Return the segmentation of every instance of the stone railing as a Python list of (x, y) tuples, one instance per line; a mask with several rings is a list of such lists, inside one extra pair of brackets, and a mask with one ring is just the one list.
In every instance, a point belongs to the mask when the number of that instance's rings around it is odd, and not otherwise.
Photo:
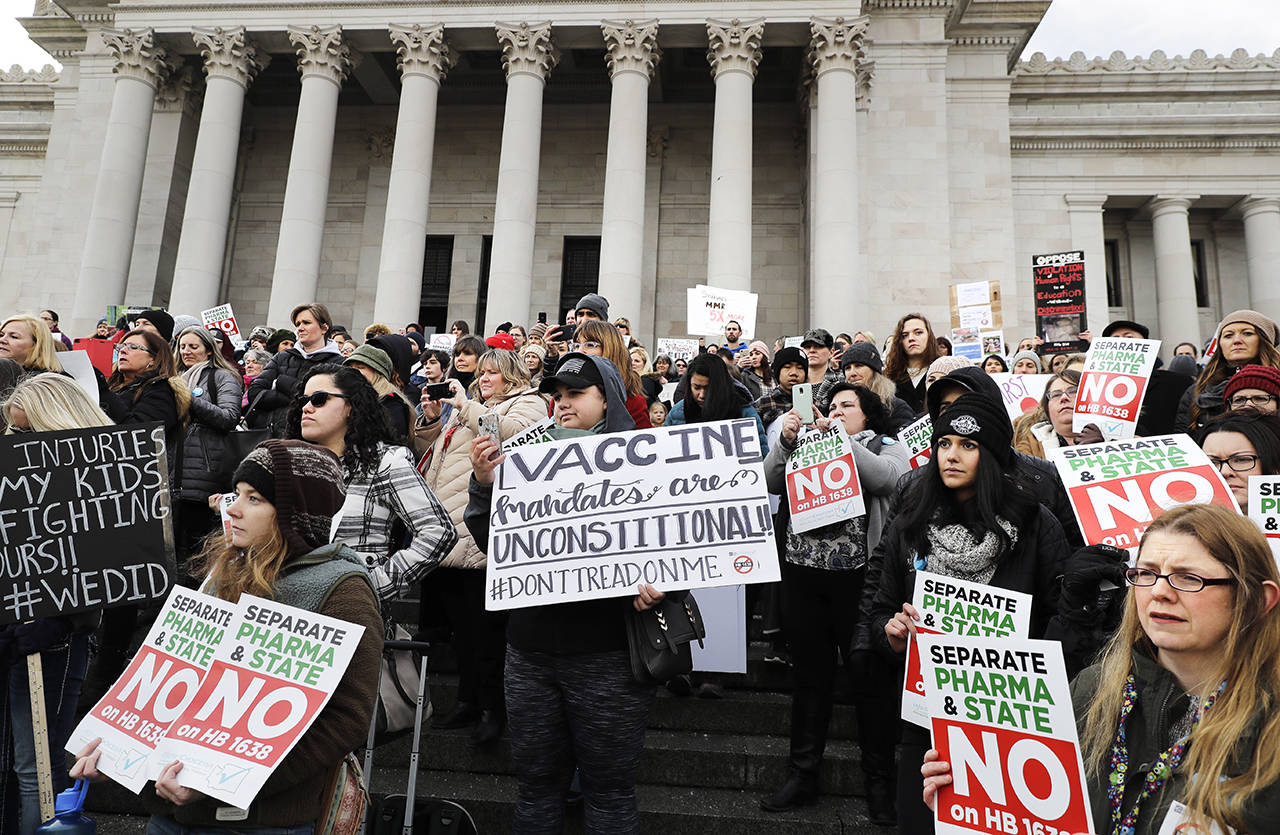
[(0, 70), (0, 83), (53, 83), (59, 81), (60, 73), (51, 65), (46, 64), (40, 70), (26, 69), (15, 63), (8, 71)]
[(1115, 51), (1107, 58), (1096, 57), (1090, 60), (1083, 52), (1076, 51), (1068, 59), (1058, 58), (1050, 60), (1042, 53), (1037, 52), (1027, 61), (1019, 62), (1014, 69), (1017, 75), (1045, 75), (1063, 73), (1116, 73), (1194, 71), (1231, 71), (1261, 69), (1280, 69), (1280, 48), (1269, 56), (1264, 54), (1251, 55), (1244, 49), (1236, 49), (1228, 56), (1218, 55), (1211, 57), (1203, 50), (1194, 50), (1187, 58), (1180, 55), (1170, 58), (1161, 50), (1156, 50), (1148, 57), (1136, 56), (1130, 59), (1121, 51)]

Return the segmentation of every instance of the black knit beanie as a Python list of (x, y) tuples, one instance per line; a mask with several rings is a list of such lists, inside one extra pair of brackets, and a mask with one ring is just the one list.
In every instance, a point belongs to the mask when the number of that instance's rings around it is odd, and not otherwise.
[(233, 485), (245, 481), (275, 507), (278, 525), (285, 538), (289, 556), (301, 556), (329, 543), (333, 516), (339, 512), (345, 499), (345, 488), (340, 461), (329, 449), (299, 440), (268, 440), (258, 445), (238, 466), (233, 477)]
[(1012, 447), (1012, 428), (1002, 404), (995, 403), (981, 394), (967, 393), (962, 395), (941, 415), (934, 421), (933, 442), (935, 446), (940, 438), (946, 435), (959, 435), (976, 440), (984, 450), (991, 452), (1005, 467), (1013, 460), (1014, 454)]

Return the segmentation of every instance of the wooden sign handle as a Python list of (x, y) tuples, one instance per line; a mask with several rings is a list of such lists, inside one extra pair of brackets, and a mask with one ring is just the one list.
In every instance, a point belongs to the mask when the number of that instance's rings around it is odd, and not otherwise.
[(27, 656), (27, 665), (32, 723), (32, 731), (36, 757), (41, 823), (53, 819), (55, 812), (49, 744), (48, 726), (45, 706), (43, 676), (41, 657), (39, 653), (34, 653)]

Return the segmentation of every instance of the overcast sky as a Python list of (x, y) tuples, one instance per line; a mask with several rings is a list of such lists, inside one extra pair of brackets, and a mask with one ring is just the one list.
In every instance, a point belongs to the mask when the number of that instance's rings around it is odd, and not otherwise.
[[(1213, 55), (1244, 47), (1251, 53), (1273, 53), (1280, 45), (1280, 0), (1065, 0), (1055, 0), (1029, 45), (1024, 58), (1039, 50), (1049, 57), (1066, 57), (1078, 49), (1089, 57), (1106, 56), (1118, 48), (1130, 56), (1147, 54), (1161, 48), (1169, 55), (1186, 55), (1198, 47)], [(7, 68), (16, 63), (32, 69), (54, 61), (30, 40), (14, 18), (31, 14), (35, 0), (0, 0), (0, 67)]]

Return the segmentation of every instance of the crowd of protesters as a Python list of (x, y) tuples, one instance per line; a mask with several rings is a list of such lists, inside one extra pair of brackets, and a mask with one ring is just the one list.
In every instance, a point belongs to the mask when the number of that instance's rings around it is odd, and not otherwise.
[[(645, 584), (625, 598), (486, 612), (484, 584), (494, 472), (503, 459), (486, 426), (506, 440), (549, 417), (555, 439), (741, 418), (756, 423), (770, 492), (782, 496), (774, 520), (782, 580), (750, 593), (770, 642), (765, 659), (789, 666), (793, 677), (788, 775), (759, 805), (776, 813), (820, 802), (822, 759), (837, 690), (853, 694), (869, 819), (911, 835), (932, 832), (934, 793), (951, 779), (923, 729), (898, 719), (904, 652), (916, 622), (911, 600), (918, 570), (1031, 594), (1030, 637), (1059, 640), (1070, 670), (1096, 822), (1116, 831), (1156, 835), (1173, 800), (1186, 803), (1190, 817), (1253, 833), (1268, 831), (1280, 804), (1280, 721), (1280, 578), (1264, 538), (1247, 519), (1206, 505), (1170, 511), (1148, 529), (1134, 564), (1123, 550), (1083, 540), (1049, 450), (1104, 440), (1096, 424), (1076, 432), (1072, 418), (1090, 333), (1081, 334), (1080, 352), (1045, 353), (1042, 340), (1024, 339), (1011, 352), (964, 358), (917, 312), (902, 316), (882, 346), (868, 330), (836, 333), (813, 326), (794, 344), (746, 339), (737, 321), (693, 356), (672, 356), (639, 343), (601, 295), (589, 293), (558, 325), (505, 323), (486, 338), (453, 321), (448, 348), (434, 347), (419, 325), (371, 325), (353, 334), (314, 301), (294, 307), (288, 328), (254, 327), (241, 347), (192, 318), (156, 309), (98, 325), (91, 337), (113, 344), (113, 361), (91, 394), (69, 379), (57, 356), (72, 345), (53, 311), (11, 316), (0, 327), (0, 414), (8, 433), (160, 421), (167, 443), (179, 577), (232, 601), (247, 590), (371, 626), (366, 635), (394, 634), (391, 602), (419, 590), (418, 636), (452, 644), (459, 668), (458, 702), (433, 724), (468, 731), (482, 749), (509, 732), (517, 783), (514, 832), (560, 831), (572, 785), (580, 785), (587, 832), (639, 832), (635, 785), (655, 688), (632, 678), (623, 613), (657, 605), (666, 595)], [(1137, 434), (1190, 433), (1245, 510), (1250, 476), (1280, 474), (1280, 330), (1262, 312), (1243, 309), (1224, 316), (1209, 347), (1182, 342), (1152, 374)], [(39, 821), (24, 656), (43, 655), (52, 751), (122, 670), (140, 624), (136, 606), (0, 628), (0, 652), (9, 669), (3, 749), (5, 818), (32, 832)], [(328, 707), (256, 800), (247, 824), (299, 831), (318, 815), (316, 791), (362, 737), (373, 710), (372, 640)], [(838, 426), (850, 437), (868, 509), (860, 517), (802, 533), (792, 529), (782, 474), (805, 426)], [(165, 770), (145, 794), (156, 819), (217, 828), (216, 805)], [(992, 374), (1046, 374), (1039, 402), (1012, 420)], [(926, 413), (933, 421), (931, 457), (913, 470), (897, 433)], [(1116, 760), (1150, 762), (1176, 748), (1182, 764), (1152, 784), (1144, 769), (1117, 769)], [(248, 427), (272, 436), (241, 461), (231, 454), (230, 434)], [(1116, 320), (1101, 336), (1148, 339), (1145, 324)], [(98, 777), (92, 745), (76, 762), (73, 775)], [(218, 508), (228, 492), (231, 537), (224, 536)]]

